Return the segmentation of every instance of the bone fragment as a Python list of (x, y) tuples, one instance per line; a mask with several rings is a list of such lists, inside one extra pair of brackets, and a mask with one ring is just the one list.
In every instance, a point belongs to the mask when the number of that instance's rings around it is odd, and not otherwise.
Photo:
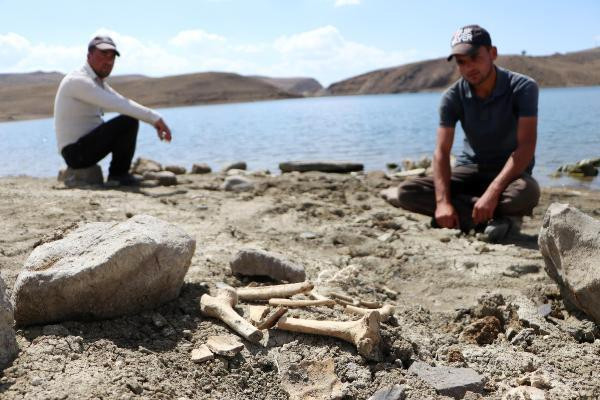
[(359, 301), (360, 306), (371, 309), (378, 309), (382, 307), (382, 305), (378, 302), (374, 301), (360, 300)]
[(315, 300), (329, 300), (329, 297), (324, 296), (318, 293), (313, 290), (309, 293), (309, 297), (310, 297)]
[(192, 350), (191, 355), (191, 361), (195, 362), (196, 363), (201, 363), (205, 361), (210, 360), (214, 358), (214, 354), (210, 351), (210, 349), (204, 344), (199, 347), (200, 348), (194, 349)]
[(260, 305), (250, 305), (248, 308), (249, 311), (248, 314), (250, 321), (253, 325), (257, 326), (259, 322), (263, 320), (268, 314), (269, 312), (269, 308), (268, 306)]
[(381, 340), (379, 327), (380, 317), (378, 311), (373, 310), (359, 320), (346, 322), (313, 320), (294, 318), (290, 318), (283, 316), (275, 326), (279, 329), (289, 331), (329, 336), (335, 337), (346, 341), (355, 344), (360, 354), (369, 359), (377, 359), (379, 356), (379, 345)]
[[(365, 315), (372, 311), (374, 311), (373, 309), (357, 307), (350, 305), (346, 305), (344, 312), (347, 314), (352, 314)], [(390, 305), (384, 305), (384, 306), (375, 310), (379, 312), (382, 321), (386, 321), (393, 315), (394, 311), (394, 307)]]
[(263, 321), (260, 322), (257, 326), (257, 328), (261, 330), (268, 329), (272, 328), (278, 321), (288, 310), (287, 308), (283, 307), (278, 307), (274, 312), (274, 313), (269, 316)]
[(273, 298), (287, 298), (296, 294), (308, 292), (313, 289), (314, 285), (309, 281), (304, 282), (269, 286), (250, 287), (238, 288), (236, 289), (238, 297), (241, 300), (253, 301), (260, 300), (267, 300)]
[(262, 332), (253, 326), (239, 315), (233, 308), (237, 303), (238, 298), (235, 290), (231, 288), (218, 289), (216, 298), (207, 294), (202, 295), (200, 302), (202, 314), (219, 319), (225, 323), (238, 334), (252, 342), (258, 342), (262, 337)]
[(269, 300), (269, 305), (276, 306), (282, 306), (292, 308), (300, 307), (319, 306), (325, 306), (332, 307), (337, 303), (335, 301), (330, 299), (320, 300), (301, 300), (289, 299), (277, 298), (273, 298)]

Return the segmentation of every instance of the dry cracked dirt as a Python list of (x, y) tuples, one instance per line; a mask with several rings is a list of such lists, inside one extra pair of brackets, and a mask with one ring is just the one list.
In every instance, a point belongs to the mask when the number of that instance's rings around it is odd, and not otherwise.
[[(79, 224), (94, 221), (122, 221), (136, 214), (148, 214), (178, 225), (197, 240), (197, 248), (179, 298), (155, 310), (105, 321), (70, 321), (44, 326), (19, 327), (16, 334), (21, 353), (0, 375), (0, 399), (367, 399), (380, 389), (401, 384), (405, 399), (446, 399), (428, 383), (407, 371), (412, 362), (423, 361), (430, 365), (471, 368), (483, 378), (481, 393), (467, 392), (464, 399), (502, 399), (516, 386), (534, 387), (548, 399), (600, 399), (600, 341), (596, 325), (574, 311), (566, 310), (556, 285), (544, 272), (544, 263), (537, 245), (537, 235), (546, 206), (555, 201), (569, 203), (594, 216), (600, 215), (600, 193), (564, 188), (543, 189), (542, 199), (532, 218), (526, 218), (521, 234), (495, 245), (452, 231), (430, 229), (428, 218), (391, 207), (378, 197), (379, 190), (394, 184), (379, 172), (345, 175), (315, 173), (250, 176), (256, 186), (252, 192), (235, 193), (218, 190), (224, 177), (218, 174), (182, 175), (178, 186), (129, 190), (107, 189), (65, 189), (56, 180), (24, 177), (0, 178), (0, 274), (10, 289), (33, 247), (60, 237)], [(363, 359), (352, 344), (326, 337), (270, 330), (263, 345), (243, 341), (245, 348), (233, 357), (218, 356), (204, 363), (192, 363), (190, 353), (213, 335), (235, 335), (222, 322), (200, 315), (199, 297), (222, 282), (238, 288), (254, 280), (231, 275), (229, 264), (239, 250), (250, 246), (276, 252), (305, 267), (306, 273), (318, 290), (332, 290), (349, 296), (397, 306), (393, 319), (381, 324), (383, 357), (377, 361)], [(288, 315), (340, 321), (356, 319), (338, 306), (289, 310)], [(530, 316), (519, 315), (530, 305)], [(247, 312), (243, 303), (238, 311)]]

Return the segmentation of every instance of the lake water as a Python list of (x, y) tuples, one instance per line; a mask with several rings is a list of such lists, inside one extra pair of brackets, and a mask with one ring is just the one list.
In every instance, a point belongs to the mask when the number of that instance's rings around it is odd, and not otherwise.
[[(385, 163), (431, 155), (434, 147), (439, 93), (407, 94), (313, 98), (174, 108), (159, 110), (173, 131), (174, 140), (169, 144), (159, 142), (153, 128), (146, 124), (141, 124), (136, 154), (156, 160), (164, 164), (176, 164), (190, 168), (193, 163), (206, 162), (216, 171), (227, 161), (244, 160), (250, 169), (268, 169), (278, 174), (278, 162), (305, 159), (338, 159), (362, 162), (367, 170), (385, 169)], [(581, 159), (600, 157), (600, 87), (542, 89), (540, 94), (537, 159), (534, 175), (544, 186), (579, 186), (600, 189), (600, 177), (586, 182), (569, 178), (553, 179), (548, 176), (561, 164), (574, 162)], [(64, 163), (57, 152), (52, 119), (0, 123), (0, 176), (21, 174), (42, 177), (55, 176)], [(453, 153), (458, 155), (462, 146), (462, 130), (458, 129)], [(106, 175), (108, 160), (103, 160), (102, 165)]]

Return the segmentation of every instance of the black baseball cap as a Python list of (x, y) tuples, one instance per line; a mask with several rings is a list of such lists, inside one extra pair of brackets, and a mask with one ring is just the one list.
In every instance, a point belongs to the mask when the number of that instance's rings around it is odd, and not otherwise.
[(457, 30), (454, 34), (451, 41), (451, 52), (446, 61), (450, 61), (454, 55), (471, 55), (475, 53), (480, 46), (491, 46), (492, 44), (490, 35), (486, 30), (478, 25), (468, 25)]
[(88, 47), (88, 51), (92, 49), (92, 48), (96, 48), (102, 50), (113, 50), (117, 56), (121, 56), (120, 55), (113, 40), (108, 36), (96, 36), (89, 42)]

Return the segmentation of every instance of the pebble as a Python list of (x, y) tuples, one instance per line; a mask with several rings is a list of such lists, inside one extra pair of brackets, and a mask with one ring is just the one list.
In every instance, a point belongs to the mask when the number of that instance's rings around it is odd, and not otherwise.
[(201, 363), (210, 360), (214, 358), (214, 355), (208, 347), (208, 346), (204, 344), (199, 347), (200, 348), (194, 349), (192, 350), (191, 355), (191, 361), (195, 362), (196, 363)]
[(533, 340), (535, 336), (535, 330), (531, 328), (525, 328), (518, 332), (511, 340), (511, 344), (516, 345), (530, 345)]
[(224, 356), (229, 357), (233, 357), (243, 349), (244, 347), (243, 343), (239, 342), (238, 339), (231, 336), (210, 336), (207, 341), (206, 345), (213, 353)]

